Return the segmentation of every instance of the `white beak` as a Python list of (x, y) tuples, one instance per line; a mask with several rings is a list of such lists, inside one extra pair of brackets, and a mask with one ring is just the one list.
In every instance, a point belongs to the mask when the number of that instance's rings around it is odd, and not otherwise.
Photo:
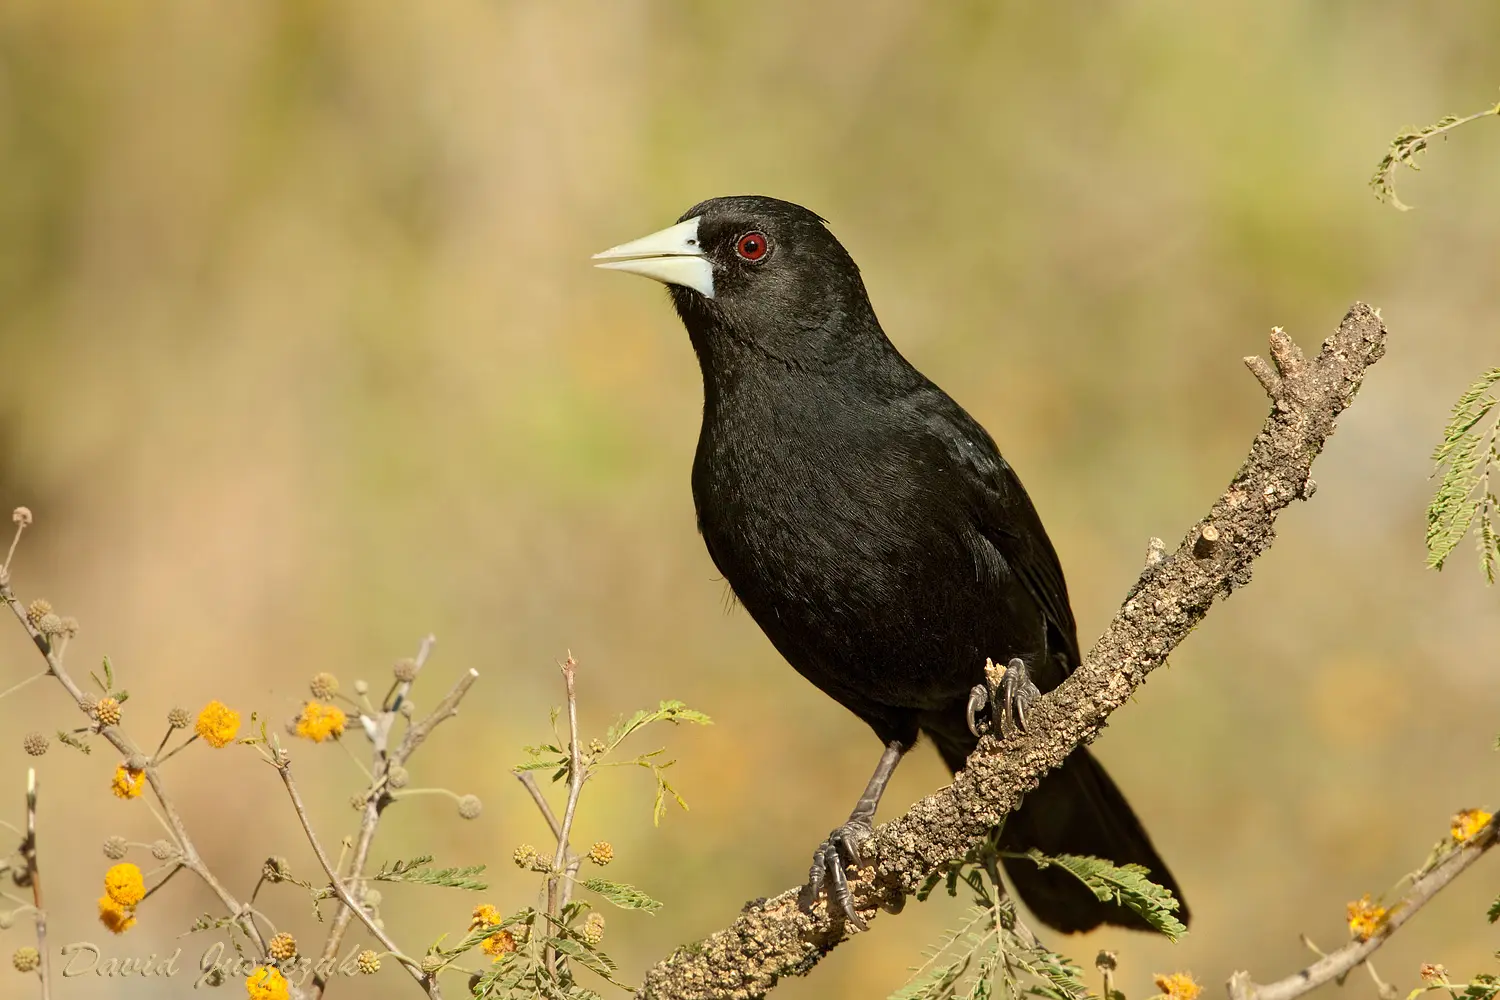
[(594, 260), (603, 260), (596, 267), (632, 272), (664, 283), (690, 288), (707, 298), (714, 298), (713, 265), (698, 243), (699, 218), (695, 217), (644, 237), (608, 249), (592, 256)]

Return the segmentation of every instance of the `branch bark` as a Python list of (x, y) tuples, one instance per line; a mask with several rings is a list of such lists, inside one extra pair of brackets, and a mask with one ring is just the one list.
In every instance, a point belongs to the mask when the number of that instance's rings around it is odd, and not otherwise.
[[(1205, 616), (1212, 604), (1250, 581), (1252, 563), (1274, 540), (1276, 518), (1294, 500), (1310, 497), (1316, 487), (1308, 472), (1342, 412), (1353, 400), (1368, 367), (1384, 355), (1386, 331), (1376, 311), (1356, 303), (1315, 358), (1307, 359), (1279, 327), (1271, 335), (1270, 360), (1244, 359), (1271, 399), (1272, 409), (1238, 473), (1204, 519), (1190, 529), (1175, 552), (1166, 556), (1154, 542), (1146, 566), (1113, 619), (1073, 676), (1030, 708), (1027, 731), (1000, 742), (987, 736), (951, 785), (917, 803), (904, 815), (881, 827), (865, 847), (866, 865), (852, 887), (857, 907), (868, 921), (880, 909), (897, 912), (930, 872), (967, 853), (1077, 746), (1091, 741), (1114, 712)], [(810, 914), (798, 909), (800, 887), (751, 905), (728, 927), (668, 957), (649, 972), (637, 996), (659, 1000), (748, 1000), (764, 996), (785, 976), (807, 974), (822, 957), (853, 934), (820, 900)]]

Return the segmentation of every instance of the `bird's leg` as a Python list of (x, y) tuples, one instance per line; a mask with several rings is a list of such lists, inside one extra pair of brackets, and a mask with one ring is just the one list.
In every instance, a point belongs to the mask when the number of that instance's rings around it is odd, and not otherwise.
[(846, 874), (846, 865), (860, 864), (862, 844), (873, 835), (873, 820), (886, 786), (909, 745), (894, 739), (887, 745), (873, 774), (846, 822), (832, 832), (815, 853), (808, 880), (800, 901), (804, 910), (809, 908), (826, 886), (829, 898), (829, 909), (841, 911), (847, 921), (858, 930), (866, 930), (867, 924), (855, 909)]
[(1025, 731), (1026, 712), (1042, 694), (1029, 677), (1029, 670), (1022, 658), (1012, 658), (1005, 667), (991, 670), (993, 664), (986, 662), (986, 683), (973, 686), (971, 690), (966, 711), (968, 727), (973, 735), (980, 736), (979, 714), (987, 704), (993, 704), (992, 719), (997, 737), (1003, 739), (1015, 732)]

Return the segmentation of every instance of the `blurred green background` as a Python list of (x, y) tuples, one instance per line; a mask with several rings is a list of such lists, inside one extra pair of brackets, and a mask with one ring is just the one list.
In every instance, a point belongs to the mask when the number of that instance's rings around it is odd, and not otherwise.
[[(861, 265), (879, 313), (898, 347), (989, 427), (1025, 480), (1062, 555), (1086, 645), (1138, 573), (1151, 534), (1175, 541), (1227, 482), (1264, 417), (1265, 398), (1240, 364), (1277, 324), (1313, 348), (1357, 298), (1382, 307), (1392, 344), (1316, 468), (1317, 499), (1290, 511), (1252, 586), (1218, 609), (1097, 744), (1184, 884), (1197, 920), (1182, 945), (1115, 930), (1055, 943), (1087, 964), (1100, 947), (1120, 950), (1123, 988), (1143, 997), (1152, 973), (1188, 968), (1213, 989), (1238, 967), (1272, 978), (1345, 939), (1344, 902), (1385, 888), (1421, 860), (1459, 807), (1496, 802), (1500, 613), (1465, 548), (1441, 576), (1422, 568), (1429, 456), (1452, 400), (1496, 354), (1500, 127), (1481, 121), (1427, 154), (1428, 171), (1400, 177), (1408, 215), (1377, 204), (1364, 181), (1398, 128), (1480, 109), (1500, 85), (1500, 7), (1492, 2), (958, 3), (645, 3), (6, 0), (0, 19), (0, 508), (26, 502), (38, 516), (14, 567), (18, 589), (83, 620), (69, 657), (80, 670), (109, 652), (131, 692), (125, 724), (145, 744), (169, 707), (221, 699), (278, 723), (295, 712), (315, 670), (382, 684), (430, 629), (441, 638), (419, 704), (469, 666), (483, 675), (464, 710), (414, 762), (414, 780), (484, 797), (477, 822), (432, 796), (393, 809), (374, 855), (496, 865), (491, 901), (508, 910), (533, 898), (509, 854), (545, 830), (507, 768), (545, 734), (565, 651), (579, 657), (585, 725), (673, 696), (714, 716), (714, 728), (664, 731), (690, 809), (652, 828), (646, 775), (611, 774), (585, 798), (578, 836), (614, 840), (613, 873), (666, 901), (657, 918), (611, 914), (607, 941), (631, 981), (673, 947), (726, 924), (744, 901), (797, 883), (815, 845), (846, 813), (880, 749), (864, 727), (794, 674), (726, 595), (695, 531), (687, 479), (702, 398), (695, 359), (659, 287), (590, 269), (589, 253), (662, 226), (705, 196), (759, 191), (821, 212)], [(170, 951), (211, 897), (186, 876), (146, 902), (135, 930), (111, 941), (95, 920), (104, 835), (160, 836), (144, 805), (108, 796), (112, 754), (55, 747), (42, 761), (42, 844), (54, 943), (93, 939), (113, 955)], [(236, 892), (246, 893), (267, 853), (314, 870), (276, 778), (248, 749), (193, 752), (170, 765), (201, 850)], [(1377, 969), (1406, 990), (1423, 960), (1469, 974), (1500, 945), (1482, 912), (1498, 888), (1492, 861), (1448, 891), (1378, 956)], [(882, 921), (778, 997), (884, 997), (960, 908), (945, 898)], [(0, 813), (18, 822), (26, 767), (20, 733), (77, 724), (50, 681), (0, 701)], [(411, 950), (464, 927), (475, 900), (451, 889), (388, 890), (386, 925)], [(339, 748), (301, 745), (296, 761), (328, 842), (351, 826), (359, 774)], [(189, 974), (168, 983), (69, 979), (58, 996), (189, 996)], [(883, 817), (947, 780), (924, 747), (897, 774)], [(273, 886), (259, 900), (308, 947), (319, 931), (299, 890)], [(8, 685), (37, 666), (19, 628), (0, 629), (0, 678)], [(413, 996), (392, 962), (376, 979), (340, 983), (335, 996)], [(20, 974), (4, 969), (0, 994), (29, 995)], [(28, 942), (20, 920), (0, 947)]]

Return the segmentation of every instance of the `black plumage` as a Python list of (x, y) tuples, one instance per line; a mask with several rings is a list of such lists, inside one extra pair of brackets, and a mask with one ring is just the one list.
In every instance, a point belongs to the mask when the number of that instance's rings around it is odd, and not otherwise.
[[(691, 209), (670, 230), (602, 254), (614, 267), (665, 280), (701, 364), (706, 406), (691, 479), (699, 527), (714, 562), (748, 612), (794, 669), (870, 725), (888, 750), (852, 818), (818, 851), (811, 886), (826, 881), (848, 908), (842, 862), (856, 854), (884, 785), (900, 756), (926, 732), (950, 768), (958, 770), (977, 743), (969, 719), (970, 690), (984, 681), (984, 663), (1021, 660), (1026, 669), (1007, 679), (1051, 690), (1081, 661), (1063, 571), (1033, 504), (990, 436), (964, 409), (912, 366), (887, 339), (873, 311), (857, 266), (816, 214), (786, 201), (747, 196), (709, 200)], [(1006, 821), (1003, 847), (1095, 855), (1143, 865), (1178, 895), (1176, 884), (1120, 792), (1087, 750), (1078, 749)], [(1005, 866), (1020, 896), (1045, 924), (1065, 932), (1106, 924), (1145, 926), (1131, 911), (1101, 902), (1069, 875), (1012, 859)]]

